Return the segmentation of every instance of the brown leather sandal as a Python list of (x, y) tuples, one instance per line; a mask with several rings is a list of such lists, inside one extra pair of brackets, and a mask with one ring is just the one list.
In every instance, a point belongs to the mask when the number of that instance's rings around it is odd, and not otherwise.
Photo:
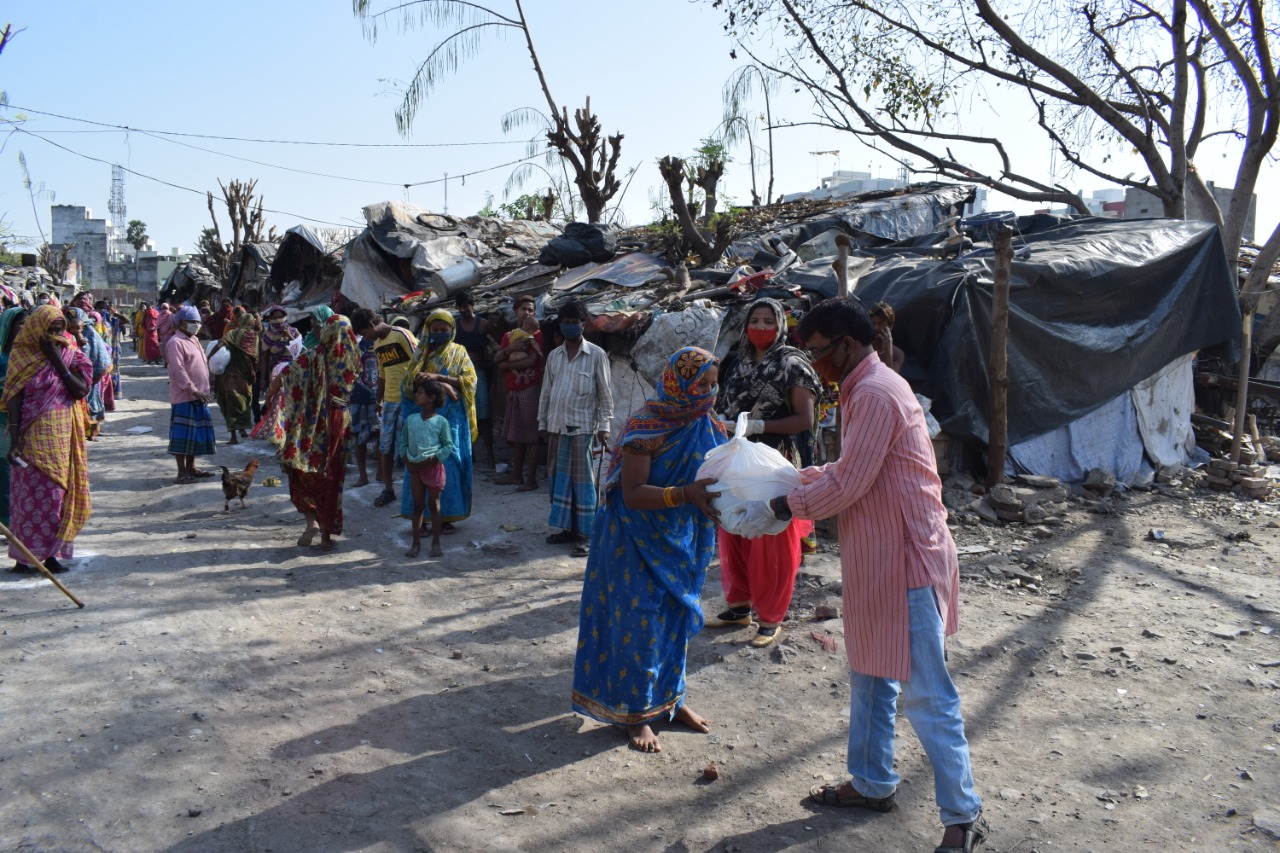
[(886, 813), (894, 809), (895, 805), (896, 792), (884, 798), (870, 798), (859, 794), (851, 798), (843, 798), (839, 796), (839, 790), (843, 784), (837, 785), (826, 784), (815, 786), (810, 790), (810, 799), (817, 803), (828, 806), (851, 808), (861, 808), (879, 812)]

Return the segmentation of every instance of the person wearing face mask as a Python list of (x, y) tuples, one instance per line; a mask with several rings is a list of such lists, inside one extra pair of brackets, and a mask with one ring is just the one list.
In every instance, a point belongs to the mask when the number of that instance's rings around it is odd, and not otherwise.
[(208, 405), (212, 398), (206, 357), (198, 339), (203, 324), (197, 308), (185, 304), (175, 315), (176, 332), (166, 348), (171, 414), (168, 452), (175, 456), (178, 471), (176, 482), (181, 485), (195, 482), (197, 478), (212, 477), (214, 472), (195, 469), (195, 456), (214, 454), (216, 449), (214, 424)]
[(574, 670), (572, 700), (573, 710), (624, 730), (633, 749), (653, 754), (662, 750), (652, 724), (674, 721), (702, 734), (711, 731), (708, 721), (685, 705), (686, 648), (703, 623), (700, 598), (706, 571), (716, 546), (713, 480), (694, 480), (704, 455), (727, 440), (726, 430), (712, 414), (719, 363), (711, 352), (688, 346), (671, 355), (654, 397), (629, 419), (610, 460), (598, 522), (594, 525), (580, 605), (580, 625)]
[(575, 556), (586, 556), (588, 539), (597, 507), (597, 487), (591, 462), (592, 438), (607, 448), (613, 411), (608, 358), (601, 348), (583, 338), (584, 311), (576, 304), (569, 304), (559, 311), (560, 330), (565, 342), (547, 355), (539, 401), (538, 425), (541, 436), (549, 441), (550, 486), (552, 503), (549, 525), (561, 530), (546, 537), (549, 544), (573, 544)]
[(974, 785), (959, 696), (945, 665), (944, 637), (958, 631), (958, 555), (947, 522), (933, 450), (923, 412), (907, 382), (879, 359), (874, 348), (876, 332), (868, 311), (858, 300), (846, 297), (825, 300), (804, 317), (799, 327), (820, 377), (840, 385), (842, 456), (833, 464), (801, 470), (802, 485), (783, 497), (747, 505), (746, 526), (762, 531), (778, 518), (838, 518), (844, 601), (844, 626), (851, 679), (850, 721), (847, 764), (851, 781), (811, 788), (811, 799), (824, 805), (887, 812), (893, 808), (899, 778), (894, 769), (895, 708), (898, 696), (934, 770), (936, 797), (944, 830), (941, 853), (972, 851), (990, 833)]
[(378, 381), (375, 394), (374, 413), (379, 419), (379, 437), (380, 469), (384, 491), (372, 501), (375, 507), (386, 506), (396, 500), (394, 485), (394, 456), (403, 424), (401, 406), (401, 390), (418, 342), (410, 331), (388, 324), (368, 308), (359, 308), (352, 313), (351, 320), (355, 332), (359, 337), (373, 341), (373, 346), (378, 365)]
[[(807, 440), (815, 424), (815, 404), (820, 388), (819, 378), (804, 354), (786, 343), (786, 311), (776, 299), (759, 298), (748, 307), (746, 324), (735, 357), (726, 368), (716, 409), (727, 429), (734, 429), (739, 413), (748, 412), (748, 436), (777, 450), (799, 468), (801, 461), (801, 440)], [(728, 607), (711, 623), (711, 627), (750, 626), (754, 609), (760, 619), (751, 646), (764, 647), (777, 641), (791, 601), (802, 556), (802, 538), (812, 531), (812, 521), (795, 521), (779, 534), (750, 539), (719, 530), (721, 581)]]
[[(426, 340), (418, 350), (404, 375), (400, 390), (401, 422), (413, 414), (421, 414), (421, 409), (414, 400), (413, 389), (421, 379), (433, 380), (442, 384), (446, 399), (437, 412), (448, 421), (452, 429), (455, 453), (443, 461), (446, 483), (439, 500), (443, 535), (457, 532), (454, 523), (470, 516), (472, 493), (472, 440), (477, 428), (475, 401), (477, 375), (466, 349), (455, 341), (456, 318), (446, 309), (437, 309), (427, 317)], [(401, 515), (410, 519), (415, 516), (410, 479), (414, 474), (407, 465), (402, 480)]]
[[(83, 420), (79, 406), (88, 392), (93, 368), (87, 356), (76, 347), (66, 331), (66, 321), (60, 309), (47, 304), (33, 310), (12, 341), (1, 405), (7, 413), (10, 442), (8, 457), (11, 471), (10, 496), (11, 528), (18, 539), (53, 573), (68, 571), (59, 560), (73, 557), (73, 542), (92, 512)], [(11, 571), (34, 574), (38, 569), (22, 562), (25, 557), (11, 540), (8, 553), (17, 561)]]

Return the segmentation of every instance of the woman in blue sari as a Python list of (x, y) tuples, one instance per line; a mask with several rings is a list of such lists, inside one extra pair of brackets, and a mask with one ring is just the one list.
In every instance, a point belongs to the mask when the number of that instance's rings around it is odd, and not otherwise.
[(662, 750), (650, 723), (673, 719), (698, 732), (709, 732), (707, 721), (684, 705), (687, 642), (704, 624), (700, 596), (707, 567), (716, 550), (716, 529), (708, 480), (695, 481), (695, 474), (706, 453), (727, 440), (725, 429), (713, 415), (719, 363), (711, 352), (687, 346), (670, 357), (655, 399), (648, 401), (629, 421), (615, 447), (594, 523), (581, 605), (572, 702), (576, 712), (625, 728), (632, 748), (654, 753)]
[[(466, 349), (455, 341), (456, 321), (450, 311), (438, 309), (427, 318), (426, 336), (402, 380), (402, 419), (421, 412), (414, 400), (413, 389), (418, 378), (425, 377), (442, 383), (446, 391), (445, 406), (436, 410), (452, 427), (455, 454), (445, 461), (446, 486), (440, 497), (441, 534), (455, 533), (454, 523), (467, 518), (471, 512), (472, 482), (472, 437), (476, 435), (475, 397), (477, 384), (477, 375)], [(406, 465), (401, 492), (401, 516), (414, 518), (410, 473)]]

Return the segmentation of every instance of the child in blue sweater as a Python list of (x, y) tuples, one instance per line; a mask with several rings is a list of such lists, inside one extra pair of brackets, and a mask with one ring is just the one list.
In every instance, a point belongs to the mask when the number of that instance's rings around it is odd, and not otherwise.
[(423, 378), (414, 386), (414, 401), (421, 409), (421, 413), (412, 415), (405, 419), (399, 440), (398, 452), (410, 470), (414, 517), (412, 521), (412, 544), (405, 556), (411, 558), (419, 555), (424, 513), (429, 505), (432, 537), (431, 558), (444, 556), (439, 537), (442, 525), (439, 498), (446, 484), (446, 472), (443, 462), (455, 453), (451, 426), (446, 419), (437, 413), (437, 409), (444, 405), (444, 390), (438, 381)]

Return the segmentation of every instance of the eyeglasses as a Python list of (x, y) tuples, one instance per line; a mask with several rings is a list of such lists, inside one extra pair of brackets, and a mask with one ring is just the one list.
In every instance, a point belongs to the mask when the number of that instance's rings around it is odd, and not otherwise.
[(816, 360), (824, 355), (836, 345), (840, 341), (831, 341), (825, 346), (818, 349), (807, 348), (805, 351), (810, 360), (812, 361)]

